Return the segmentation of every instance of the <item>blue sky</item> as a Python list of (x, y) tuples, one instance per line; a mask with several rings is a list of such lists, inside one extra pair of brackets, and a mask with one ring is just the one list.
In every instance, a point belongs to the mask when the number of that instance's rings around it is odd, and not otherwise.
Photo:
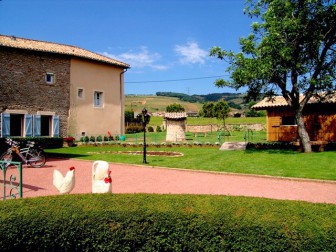
[(125, 76), (125, 94), (154, 94), (158, 92), (176, 92), (190, 94), (203, 94), (225, 92), (237, 92), (227, 88), (217, 88), (214, 84), (217, 75), (227, 79), (226, 62), (208, 56), (211, 47), (218, 46), (228, 50), (239, 51), (239, 38), (249, 35), (252, 20), (243, 14), (244, 0), (80, 0), (1, 0), (0, 5), (0, 34), (73, 45), (123, 61), (131, 65)]

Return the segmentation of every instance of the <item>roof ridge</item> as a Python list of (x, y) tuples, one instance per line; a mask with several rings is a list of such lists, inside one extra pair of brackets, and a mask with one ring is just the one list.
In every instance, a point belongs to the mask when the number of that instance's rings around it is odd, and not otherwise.
[[(271, 107), (285, 107), (289, 106), (287, 102), (283, 96), (282, 95), (278, 95), (271, 98), (270, 97), (266, 97), (264, 98), (256, 104), (252, 106), (252, 109), (258, 109), (260, 110)], [(329, 104), (327, 103), (335, 104), (336, 102), (336, 92), (330, 92), (332, 93), (325, 92), (321, 92), (319, 93), (314, 95), (308, 100), (307, 104), (316, 104), (320, 102), (324, 104)], [(304, 98), (304, 94), (300, 93), (300, 101)], [(320, 99), (316, 97), (318, 97), (319, 95)]]
[[(65, 46), (74, 47), (81, 49), (83, 48), (81, 48), (77, 46), (66, 44), (57, 42), (53, 42), (45, 40), (41, 40), (28, 38), (19, 37), (14, 35), (6, 35), (0, 34), (0, 36), (2, 36), (10, 38), (26, 40), (38, 42), (48, 43), (53, 44)], [(86, 49), (82, 49), (84, 50), (86, 50)]]
[[(41, 40), (26, 38), (18, 37), (14, 35), (4, 35), (0, 34), (0, 46), (3, 46), (22, 49), (38, 51), (68, 55), (89, 59), (114, 65), (121, 66), (125, 68), (130, 68), (129, 64), (123, 62), (92, 51), (82, 48), (78, 46)], [(19, 42), (15, 43), (14, 41)]]

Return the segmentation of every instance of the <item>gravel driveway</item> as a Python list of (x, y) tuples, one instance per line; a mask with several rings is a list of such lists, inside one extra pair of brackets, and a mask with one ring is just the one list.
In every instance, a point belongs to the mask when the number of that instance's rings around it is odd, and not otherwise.
[[(264, 176), (242, 175), (174, 169), (134, 165), (109, 163), (112, 171), (112, 193), (145, 193), (168, 194), (199, 194), (239, 196), (260, 197), (276, 199), (299, 200), (308, 202), (336, 204), (336, 181), (327, 181), (295, 179), (277, 178)], [(23, 165), (23, 198), (51, 195), (55, 195), (59, 194), (52, 182), (53, 170), (58, 168), (64, 175), (70, 166), (75, 166), (76, 170), (76, 184), (74, 189), (70, 194), (91, 193), (91, 166), (93, 162), (74, 159), (48, 159), (45, 167), (41, 168), (33, 168)]]

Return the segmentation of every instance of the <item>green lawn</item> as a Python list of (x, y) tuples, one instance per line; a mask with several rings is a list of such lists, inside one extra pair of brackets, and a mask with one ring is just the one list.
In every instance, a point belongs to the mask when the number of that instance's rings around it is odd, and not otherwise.
[[(182, 146), (164, 147), (158, 144), (156, 147), (148, 146), (147, 151), (160, 151), (179, 152), (184, 155), (179, 157), (155, 156), (147, 156), (148, 165), (153, 166), (190, 169), (220, 172), (227, 172), (251, 174), (290, 177), (329, 180), (336, 180), (336, 162), (334, 162), (336, 151), (315, 152), (307, 154), (293, 151), (273, 150), (264, 151), (259, 150), (235, 151), (220, 151), (219, 146), (213, 147)], [(73, 157), (88, 160), (105, 160), (109, 162), (127, 163), (134, 164), (142, 164), (142, 155), (121, 154), (120, 151), (142, 151), (142, 146), (134, 147), (117, 145), (103, 146), (98, 147), (94, 146), (81, 146), (70, 148), (50, 149), (45, 151), (50, 156)]]
[[(232, 117), (227, 117), (225, 121), (226, 124), (266, 124), (266, 117), (242, 117), (238, 118)], [(192, 117), (188, 117), (187, 120), (187, 124), (192, 125), (197, 125), (216, 124), (223, 124), (223, 122), (214, 118), (210, 118)]]
[[(225, 122), (228, 124), (266, 124), (266, 117), (242, 117), (240, 118), (228, 117)], [(200, 125), (217, 124), (221, 124), (224, 122), (220, 121), (219, 122), (216, 118), (212, 118), (192, 117), (188, 117), (187, 120), (187, 124), (190, 125)], [(156, 126), (161, 126), (163, 122), (163, 117), (155, 116), (154, 116), (150, 118), (149, 126), (156, 128)]]
[[(203, 143), (213, 143), (220, 142), (218, 143), (229, 142), (244, 142), (245, 140), (251, 142), (266, 142), (266, 131), (252, 131), (248, 132), (244, 131), (233, 131), (229, 134), (226, 132), (208, 132), (205, 137), (204, 134), (197, 134), (196, 136), (190, 132), (186, 132), (186, 141), (190, 143), (196, 142)], [(166, 132), (146, 132), (146, 139), (147, 143), (160, 143), (165, 142), (166, 136)], [(143, 133), (142, 133), (126, 134), (126, 142), (137, 143), (143, 143)]]

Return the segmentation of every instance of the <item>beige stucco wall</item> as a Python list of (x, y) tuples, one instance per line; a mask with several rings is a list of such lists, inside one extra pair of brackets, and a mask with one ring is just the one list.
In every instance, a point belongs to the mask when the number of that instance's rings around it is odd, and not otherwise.
[(185, 141), (186, 119), (185, 121), (185, 117), (184, 119), (178, 120), (174, 120), (166, 119), (167, 121), (167, 126), (166, 141), (169, 142), (181, 141)]
[[(123, 73), (121, 82), (120, 75), (124, 69), (101, 63), (76, 59), (71, 59), (70, 77), (71, 75), (70, 84), (71, 88), (70, 99), (70, 107), (69, 126), (68, 130), (69, 134), (78, 138), (82, 135), (82, 131), (88, 136), (107, 135), (108, 130), (111, 134), (115, 135), (124, 134), (124, 100)], [(94, 108), (94, 92), (96, 91), (103, 92), (103, 106), (100, 108)], [(83, 97), (79, 98), (77, 93), (79, 88), (83, 89)]]

